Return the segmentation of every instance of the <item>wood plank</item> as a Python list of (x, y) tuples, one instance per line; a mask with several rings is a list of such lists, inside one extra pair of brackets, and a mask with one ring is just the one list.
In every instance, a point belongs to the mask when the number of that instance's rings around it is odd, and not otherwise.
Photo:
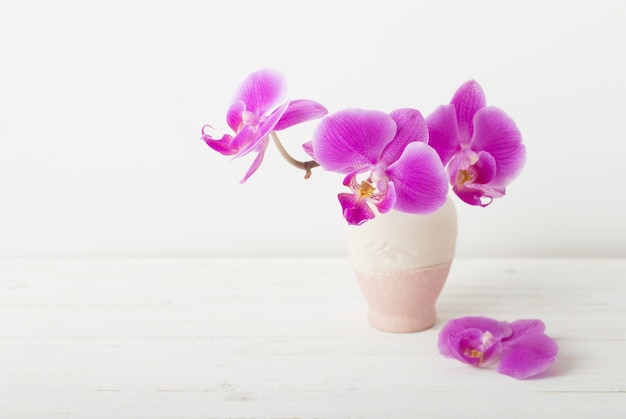
[[(112, 418), (313, 417), (440, 417), (461, 414), (465, 417), (559, 417), (564, 416), (615, 417), (626, 411), (626, 351), (626, 260), (456, 260), (438, 306), (438, 321), (432, 329), (416, 334), (390, 334), (372, 329), (365, 321), (365, 306), (346, 259), (149, 259), (0, 259), (0, 418)], [(541, 318), (561, 348), (558, 360), (549, 371), (534, 380), (518, 381), (486, 369), (475, 369), (440, 356), (436, 347), (437, 333), (448, 319), (468, 315), (485, 315), (504, 320)]]

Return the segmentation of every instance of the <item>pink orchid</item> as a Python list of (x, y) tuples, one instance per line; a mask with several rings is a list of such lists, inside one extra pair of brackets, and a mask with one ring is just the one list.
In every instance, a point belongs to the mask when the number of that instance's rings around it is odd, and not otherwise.
[(416, 109), (400, 109), (388, 114), (375, 110), (347, 109), (326, 117), (321, 121), (313, 135), (313, 142), (304, 146), (324, 169), (346, 174), (343, 184), (351, 188), (351, 193), (341, 193), (338, 197), (343, 209), (343, 215), (349, 224), (358, 225), (376, 216), (368, 204), (374, 204), (382, 214), (392, 209), (417, 214), (427, 214), (436, 210), (445, 203), (448, 186), (444, 167), (436, 153), (428, 144), (428, 131), (422, 115)]
[(512, 119), (499, 108), (486, 106), (486, 100), (482, 89), (477, 82), (470, 80), (462, 85), (456, 92), (450, 104), (438, 107), (427, 119), (429, 134), (429, 144), (437, 151), (448, 171), (449, 179), (454, 191), (464, 202), (473, 205), (487, 206), (496, 198), (504, 196), (506, 186), (520, 173), (525, 161), (525, 148), (521, 141), (521, 134)]
[(251, 152), (258, 152), (257, 156), (242, 180), (243, 183), (257, 170), (263, 160), (264, 154), (269, 142), (269, 134), (273, 131), (282, 130), (300, 123), (324, 116), (327, 112), (326, 108), (317, 102), (309, 100), (296, 100), (290, 101), (286, 99), (286, 86), (283, 76), (275, 70), (269, 69), (263, 69), (249, 75), (240, 86), (226, 116), (227, 123), (236, 135), (225, 134), (219, 139), (215, 139), (205, 131), (211, 126), (205, 125), (202, 129), (202, 138), (210, 147), (224, 155), (230, 155), (238, 158), (246, 155)]
[(518, 320), (511, 323), (499, 321), (484, 317), (465, 317), (449, 321), (439, 333), (438, 347), (441, 354), (476, 367), (483, 367), (497, 363), (497, 372), (519, 379), (524, 379), (537, 375), (550, 367), (555, 360), (558, 352), (558, 346), (555, 341), (544, 333), (545, 325), (539, 320)]

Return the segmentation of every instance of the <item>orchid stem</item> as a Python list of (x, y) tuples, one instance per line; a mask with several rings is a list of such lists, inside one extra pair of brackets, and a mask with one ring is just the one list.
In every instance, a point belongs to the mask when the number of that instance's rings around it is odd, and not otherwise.
[(271, 135), (274, 142), (283, 158), (288, 162), (295, 167), (305, 171), (305, 175), (304, 178), (307, 179), (311, 176), (311, 170), (316, 167), (321, 166), (316, 161), (312, 160), (303, 162), (295, 159), (288, 153), (280, 141), (275, 131), (271, 131)]

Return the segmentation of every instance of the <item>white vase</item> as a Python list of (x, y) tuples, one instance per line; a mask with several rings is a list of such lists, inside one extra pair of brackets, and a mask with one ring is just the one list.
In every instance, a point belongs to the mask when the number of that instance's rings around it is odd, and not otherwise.
[(375, 218), (359, 226), (348, 226), (347, 235), (348, 255), (362, 292), (368, 306), (368, 322), (374, 327), (381, 330), (393, 332), (416, 332), (430, 328), (436, 320), (435, 304), (447, 278), (455, 253), (457, 230), (457, 217), (454, 204), (448, 196), (446, 203), (437, 211), (429, 215), (414, 215), (394, 211), (384, 214), (377, 214)]

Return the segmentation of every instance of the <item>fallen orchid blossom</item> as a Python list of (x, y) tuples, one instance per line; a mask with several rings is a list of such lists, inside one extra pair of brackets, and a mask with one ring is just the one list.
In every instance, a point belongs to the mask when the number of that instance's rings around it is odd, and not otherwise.
[(555, 341), (544, 333), (545, 329), (544, 323), (539, 320), (518, 320), (511, 323), (496, 320), (485, 317), (464, 317), (449, 321), (439, 333), (438, 347), (441, 354), (476, 367), (485, 367), (497, 363), (497, 372), (519, 379), (525, 379), (536, 375), (548, 369), (556, 359), (558, 347)]

